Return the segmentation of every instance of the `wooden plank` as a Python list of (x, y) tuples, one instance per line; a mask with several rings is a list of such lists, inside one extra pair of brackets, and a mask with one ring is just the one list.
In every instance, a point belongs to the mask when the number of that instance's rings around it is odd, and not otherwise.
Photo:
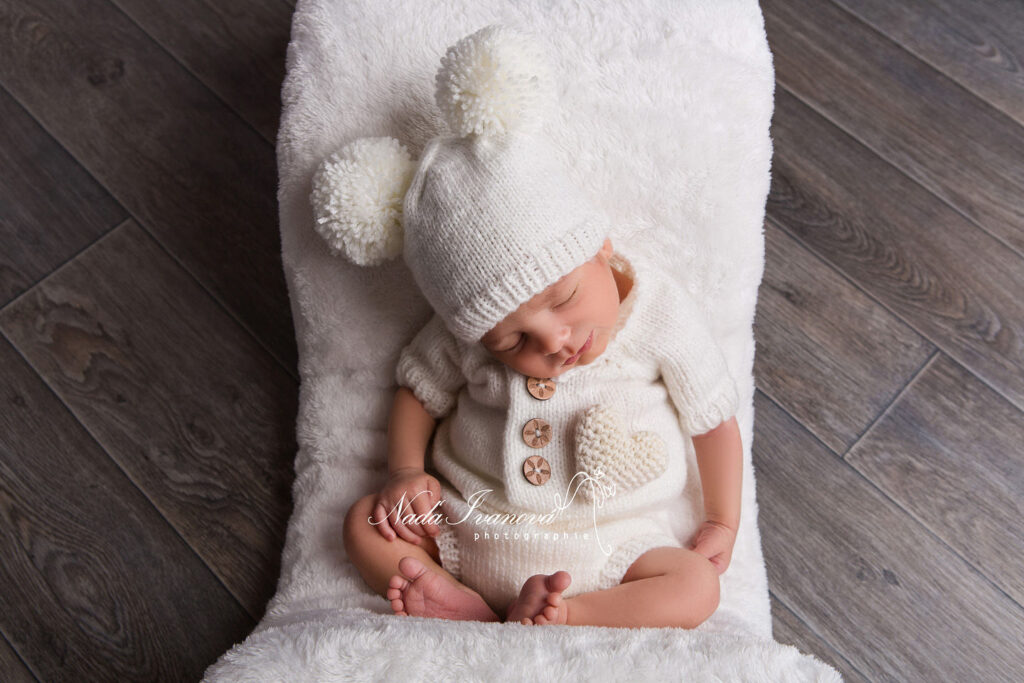
[(1024, 546), (1024, 414), (943, 354), (938, 356), (846, 457), (850, 464), (1020, 603), (1024, 605), (1024, 581), (1019, 550)]
[(0, 339), (0, 394), (5, 408), (0, 411), (0, 594), (0, 627), (27, 663), (44, 680), (197, 680), (207, 666), (255, 625), (250, 617), (59, 401), (5, 339)]
[(1024, 668), (1024, 610), (872, 485), (843, 460), (834, 455), (761, 393), (756, 391), (754, 451), (760, 528), (770, 587), (779, 600), (869, 680), (1004, 680), (1007, 673)]
[(0, 675), (6, 683), (35, 683), (36, 679), (7, 641), (6, 639), (0, 637)]
[(767, 209), (770, 219), (787, 230), (916, 330), (1019, 406), (1024, 408), (1024, 340), (1024, 259), (976, 226), (785, 91), (778, 90), (772, 132), (776, 150)]
[(1024, 6), (1019, 0), (903, 0), (894, 3), (890, 0), (833, 0), (852, 13), (971, 91), (1011, 116), (1019, 123), (1024, 124)]
[(280, 93), (284, 77), (292, 7), (280, 0), (220, 0), (215, 3), (192, 0), (169, 2), (158, 0), (112, 0), (115, 4), (135, 21), (147, 34), (158, 42), (191, 72), (270, 142), (276, 139), (281, 106)]
[(114, 459), (140, 487), (253, 616), (260, 615), (275, 586), (288, 513), (295, 451), (294, 422), (297, 411), (297, 383), (194, 282), (138, 225), (129, 220), (0, 313), (0, 327)]
[(1024, 255), (1024, 151), (1024, 129), (1017, 122), (963, 88), (837, 6), (824, 2), (809, 3), (798, 0), (767, 0), (762, 4), (778, 82), (831, 120), (1017, 251)]
[(0, 25), (6, 38), (0, 42), (0, 81), (75, 158), (209, 290), (243, 321), (295, 376), (296, 348), (281, 258), (276, 199), (276, 167), (273, 147), (107, 0), (86, 0), (70, 3), (47, 0), (13, 0), (0, 6)]
[(0, 191), (0, 283), (0, 308), (124, 219), (128, 214), (4, 89), (0, 88)]
[(778, 642), (796, 647), (803, 653), (812, 655), (833, 667), (841, 674), (845, 683), (866, 683), (866, 679), (858, 672), (838, 653), (815, 634), (790, 610), (775, 597), (770, 595), (771, 610), (773, 619), (773, 638)]
[(754, 370), (757, 386), (837, 453), (843, 454), (868, 427), (930, 356), (935, 347), (825, 264), (770, 221), (765, 227), (766, 266), (758, 300), (758, 310), (754, 326), (756, 349)]

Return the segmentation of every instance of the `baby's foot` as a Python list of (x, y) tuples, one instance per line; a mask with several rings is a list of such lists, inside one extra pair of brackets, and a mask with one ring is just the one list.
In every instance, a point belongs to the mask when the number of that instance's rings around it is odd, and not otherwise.
[(564, 569), (550, 575), (538, 574), (527, 579), (522, 588), (520, 594), (509, 606), (506, 612), (506, 622), (517, 622), (528, 625), (564, 624), (567, 622), (568, 610), (561, 594), (571, 584), (571, 577)]
[(500, 621), (498, 615), (490, 608), (479, 594), (466, 587), (456, 586), (439, 573), (429, 570), (423, 562), (413, 556), (404, 556), (399, 563), (399, 573), (391, 576), (386, 594), (396, 615), (431, 617), (455, 620)]

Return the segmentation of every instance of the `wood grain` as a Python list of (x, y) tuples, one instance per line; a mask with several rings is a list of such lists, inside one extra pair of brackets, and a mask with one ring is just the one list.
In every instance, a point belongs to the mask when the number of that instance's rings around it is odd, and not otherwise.
[(292, 7), (281, 1), (223, 0), (213, 3), (196, 0), (178, 0), (171, 2), (156, 0), (112, 0), (115, 4), (146, 32), (271, 143), (276, 139), (281, 105), (280, 92), (285, 73), (285, 54), (288, 43)]
[(777, 402), (839, 455), (846, 451), (900, 391), (933, 351), (935, 347), (808, 251), (805, 247), (769, 221), (765, 227), (765, 270), (759, 293), (754, 329), (756, 346), (754, 371), (757, 387)]
[(1024, 547), (1024, 414), (941, 353), (846, 457), (854, 467), (1020, 604), (1024, 604), (1024, 583), (1020, 552)]
[(902, 0), (896, 3), (889, 0), (833, 0), (849, 11), (966, 88), (1012, 117), (1020, 124), (1024, 124), (1024, 5), (1018, 0)]
[(777, 82), (1018, 252), (1024, 253), (1024, 127), (832, 3), (795, 0), (767, 0), (762, 3), (769, 42), (773, 48)]
[(772, 133), (776, 146), (767, 211), (770, 219), (790, 233), (938, 347), (993, 386), (1021, 408), (1024, 403), (1024, 259), (1000, 243), (785, 91), (777, 91)]
[[(0, 325), (32, 365), (0, 339), (0, 632), (0, 680), (54, 680), (196, 680), (205, 665), (248, 632), (274, 587), (290, 499), (296, 400), (293, 333), (280, 263), (272, 137), (292, 0), (158, 3), (154, 0), (0, 0), (0, 110), (0, 302), (31, 289), (0, 314)], [(1024, 394), (1021, 232), (1021, 4), (1001, 1), (766, 0), (763, 5), (777, 76), (773, 174), (766, 231), (768, 261), (757, 316), (755, 457), (762, 541), (770, 578), (775, 636), (836, 666), (848, 680), (1002, 680), (1024, 667), (1020, 653), (1020, 410)], [(842, 451), (885, 409), (843, 462), (828, 450)]]
[(790, 610), (775, 597), (770, 595), (770, 602), (773, 621), (773, 639), (781, 643), (794, 646), (805, 654), (810, 654), (827, 663), (838, 671), (843, 678), (844, 683), (861, 683), (867, 681), (843, 657), (815, 634)]
[(0, 314), (0, 327), (103, 446), (203, 558), (253, 616), (259, 616), (274, 589), (290, 502), (297, 393), (296, 382), (131, 220), (115, 230)]
[(1007, 672), (1023, 670), (1024, 656), (1019, 646), (1024, 638), (1024, 610), (842, 460), (834, 455), (761, 393), (755, 392), (754, 466), (758, 477), (757, 496), (769, 585), (777, 598), (869, 680), (1004, 680)]
[(0, 677), (7, 683), (35, 683), (36, 679), (31, 672), (10, 645), (4, 638), (0, 637)]
[(44, 680), (197, 680), (206, 666), (252, 628), (253, 620), (88, 434), (4, 338), (0, 340), (0, 401), (0, 556), (0, 628), (35, 672)]
[(6, 0), (0, 3), (0, 81), (40, 123), (148, 230), (217, 298), (225, 304), (296, 376), (296, 348), (280, 253), (276, 198), (276, 168), (273, 147), (107, 0), (83, 0), (67, 4), (41, 0)]
[(0, 88), (0, 191), (0, 308), (128, 216), (113, 199), (4, 89)]

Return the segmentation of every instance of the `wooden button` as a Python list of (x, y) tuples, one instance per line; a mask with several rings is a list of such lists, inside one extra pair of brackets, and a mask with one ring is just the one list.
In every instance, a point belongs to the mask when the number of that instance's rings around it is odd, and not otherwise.
[(551, 438), (551, 428), (550, 424), (543, 420), (538, 418), (534, 418), (527, 422), (523, 429), (522, 437), (525, 443), (532, 448), (542, 448), (550, 442)]
[(527, 386), (528, 390), (532, 396), (540, 400), (547, 400), (555, 393), (556, 383), (551, 378), (543, 378), (529, 377), (527, 380)]
[(550, 478), (551, 474), (550, 468), (548, 462), (542, 457), (538, 455), (528, 457), (524, 462), (523, 468), (526, 479), (535, 485), (542, 485)]

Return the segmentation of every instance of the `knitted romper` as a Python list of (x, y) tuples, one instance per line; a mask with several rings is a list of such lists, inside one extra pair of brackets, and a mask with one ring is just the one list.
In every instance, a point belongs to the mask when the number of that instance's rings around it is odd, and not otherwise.
[(736, 413), (738, 402), (736, 385), (698, 307), (685, 291), (654, 264), (637, 254), (626, 257), (621, 249), (611, 256), (611, 266), (631, 277), (634, 284), (621, 304), (615, 333), (604, 353), (589, 365), (573, 366), (554, 380), (527, 377), (493, 358), (482, 344), (459, 341), (435, 314), (401, 352), (395, 375), (399, 385), (408, 387), (438, 422), (427, 465), (442, 485), (442, 501), (431, 501), (433, 517), (442, 531), (436, 539), (443, 568), (479, 593), (496, 612), (504, 609), (531, 575), (566, 570), (573, 579), (564, 597), (616, 586), (637, 557), (657, 546), (682, 547), (669, 518), (669, 502), (680, 498), (694, 454), (690, 435), (707, 432)]

